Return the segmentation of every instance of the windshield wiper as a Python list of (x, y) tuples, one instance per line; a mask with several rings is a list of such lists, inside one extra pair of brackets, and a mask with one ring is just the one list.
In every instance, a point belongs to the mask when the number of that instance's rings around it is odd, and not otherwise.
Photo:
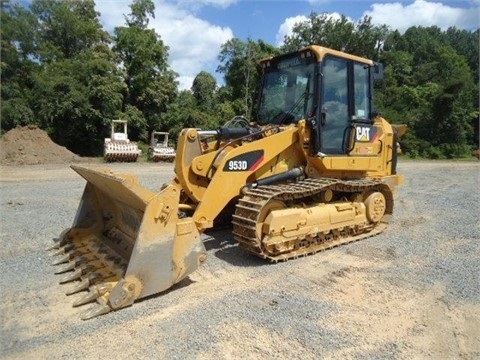
[[(280, 125), (284, 123), (288, 118), (295, 118), (294, 114), (301, 104), (303, 104), (303, 100), (308, 101), (308, 100), (313, 94), (309, 92), (309, 89), (310, 79), (308, 79), (305, 89), (305, 91), (300, 94), (298, 98), (289, 110), (285, 111), (281, 111), (273, 117), (272, 116), (272, 121), (273, 123), (273, 119), (279, 118), (278, 120), (274, 122), (275, 124)], [(287, 123), (291, 121), (291, 120), (287, 122)]]

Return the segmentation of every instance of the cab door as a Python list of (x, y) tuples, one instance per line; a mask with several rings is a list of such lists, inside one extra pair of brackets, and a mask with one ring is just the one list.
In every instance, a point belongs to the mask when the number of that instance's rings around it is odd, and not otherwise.
[(348, 154), (352, 147), (352, 138), (358, 124), (372, 124), (371, 113), (371, 101), (369, 65), (333, 56), (327, 56), (324, 60), (322, 68), (322, 75), (320, 96), (321, 100), (319, 140), (320, 152), (324, 154)]
[(324, 62), (322, 74), (321, 111), (321, 127), (320, 136), (321, 152), (327, 154), (341, 154), (345, 153), (344, 142), (344, 132), (349, 125), (348, 96), (348, 62), (344, 59), (332, 57), (327, 57)]

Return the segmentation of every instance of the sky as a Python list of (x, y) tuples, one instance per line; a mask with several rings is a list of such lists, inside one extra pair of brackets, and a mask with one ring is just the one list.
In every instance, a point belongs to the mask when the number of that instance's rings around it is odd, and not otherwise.
[[(250, 38), (255, 41), (261, 39), (273, 45), (280, 46), (285, 35), (289, 34), (294, 24), (307, 18), (312, 11), (319, 14), (326, 13), (336, 16), (345, 15), (355, 23), (366, 15), (371, 16), (374, 24), (385, 24), (402, 32), (412, 26), (437, 26), (444, 30), (452, 26), (462, 29), (474, 30), (480, 27), (480, 0), (421, 0), (399, 1), (380, 0), (374, 1), (364, 0), (187, 0), (155, 0), (155, 19), (150, 19), (149, 27), (154, 29), (161, 37), (165, 44), (169, 46), (169, 61), (171, 68), (179, 74), (179, 89), (189, 89), (195, 76), (202, 70), (210, 73), (216, 77), (218, 82), (222, 83), (222, 76), (216, 72), (221, 45), (233, 37), (243, 40)], [(125, 14), (129, 14), (132, 0), (95, 0), (97, 10), (105, 30), (113, 32), (114, 27), (125, 25)]]

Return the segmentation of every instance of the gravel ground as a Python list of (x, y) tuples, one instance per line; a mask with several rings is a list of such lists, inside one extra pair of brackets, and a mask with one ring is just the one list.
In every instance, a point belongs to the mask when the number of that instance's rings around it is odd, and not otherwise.
[[(87, 321), (80, 321), (79, 316), (85, 309), (70, 306), (80, 293), (69, 297), (63, 294), (69, 286), (57, 284), (59, 277), (53, 274), (51, 254), (44, 250), (63, 229), (71, 225), (83, 190), (84, 181), (66, 165), (0, 167), (0, 212), (1, 218), (0, 287), (2, 294), (0, 309), (0, 357), (6, 359), (51, 358), (90, 358), (241, 359), (327, 358), (390, 359), (480, 359), (480, 285), (479, 162), (400, 162), (398, 171), (406, 175), (406, 183), (399, 189), (392, 224), (385, 232), (377, 236), (301, 259), (271, 265), (249, 255), (237, 247), (228, 229), (216, 231), (204, 236), (209, 258), (205, 265), (170, 291), (135, 303), (132, 307)], [(137, 174), (146, 187), (157, 189), (173, 175), (172, 164), (110, 164), (110, 168)]]

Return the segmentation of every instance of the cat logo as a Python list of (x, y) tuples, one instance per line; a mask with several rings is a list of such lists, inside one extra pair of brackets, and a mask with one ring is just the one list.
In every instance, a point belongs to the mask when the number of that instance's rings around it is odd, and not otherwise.
[(376, 132), (376, 128), (372, 126), (358, 126), (360, 127), (356, 127), (356, 141), (359, 142), (372, 142), (375, 138)]

